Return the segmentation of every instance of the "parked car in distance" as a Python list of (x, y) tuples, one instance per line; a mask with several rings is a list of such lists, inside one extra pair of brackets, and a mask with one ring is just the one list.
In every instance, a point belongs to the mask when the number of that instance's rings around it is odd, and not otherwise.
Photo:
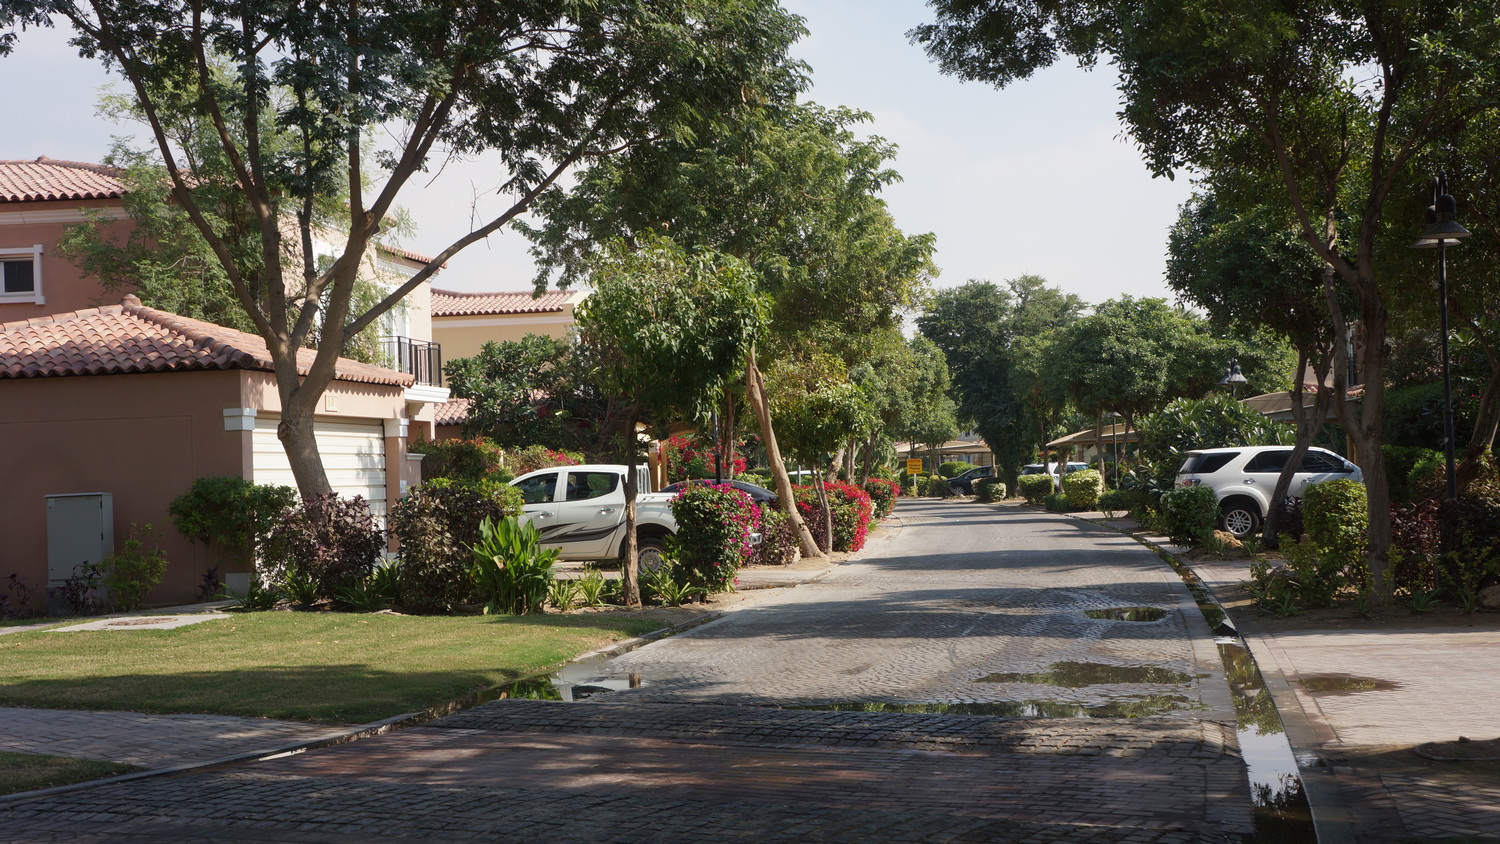
[[(1287, 446), (1256, 446), (1249, 447), (1204, 449), (1188, 452), (1176, 476), (1174, 487), (1206, 486), (1213, 489), (1219, 502), (1221, 527), (1239, 539), (1256, 532), (1264, 520), (1280, 474), (1293, 450)], [(1343, 457), (1322, 448), (1311, 448), (1304, 456), (1300, 470), (1294, 474), (1287, 495), (1292, 498), (1301, 498), (1308, 484), (1332, 480), (1348, 480), (1363, 481), (1361, 470)]]
[[(751, 483), (739, 480), (728, 480), (723, 482), (746, 494), (758, 505), (769, 503), (774, 504), (777, 500), (777, 494), (771, 490)], [(670, 484), (663, 488), (660, 492), (675, 495), (693, 483), (713, 483), (712, 479), (694, 479)]]
[(954, 491), (966, 495), (974, 495), (973, 483), (980, 478), (994, 477), (994, 467), (990, 466), (972, 468), (949, 480), (950, 485)]
[[(1022, 468), (1021, 475), (1049, 474), (1058, 474), (1059, 463), (1051, 462), (1046, 464), (1027, 464)], [(1088, 468), (1088, 464), (1081, 462), (1067, 462), (1060, 473), (1065, 474)]]

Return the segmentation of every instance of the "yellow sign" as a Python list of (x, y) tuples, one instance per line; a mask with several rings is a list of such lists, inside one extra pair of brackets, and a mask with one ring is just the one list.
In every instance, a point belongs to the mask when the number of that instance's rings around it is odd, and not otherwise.
[(906, 472), (915, 475), (921, 473), (923, 468), (923, 461), (919, 458), (911, 458), (907, 460)]

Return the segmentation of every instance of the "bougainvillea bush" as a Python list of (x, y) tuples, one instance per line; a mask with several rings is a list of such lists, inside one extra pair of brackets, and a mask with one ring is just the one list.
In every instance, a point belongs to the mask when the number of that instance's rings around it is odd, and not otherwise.
[(755, 549), (749, 564), (756, 565), (787, 565), (795, 561), (798, 546), (797, 532), (790, 518), (773, 505), (767, 504), (760, 509), (760, 532), (763, 540)]
[[(692, 479), (711, 478), (715, 475), (716, 450), (713, 443), (700, 443), (694, 438), (673, 435), (662, 444), (662, 453), (666, 463), (666, 470), (669, 483)], [(746, 470), (747, 464), (742, 455), (745, 445), (736, 450), (733, 461), (727, 461), (723, 469), (726, 477), (737, 477)]]
[(864, 490), (871, 499), (875, 508), (875, 519), (883, 518), (891, 513), (900, 494), (900, 485), (893, 481), (877, 478), (870, 478), (864, 485)]
[(542, 469), (560, 466), (580, 465), (586, 462), (584, 456), (580, 453), (556, 450), (537, 445), (511, 450), (506, 459), (507, 469), (517, 477)]
[(671, 501), (671, 508), (679, 528), (675, 538), (680, 568), (690, 585), (720, 592), (731, 587), (736, 573), (752, 556), (751, 535), (760, 527), (760, 512), (749, 496), (727, 484), (696, 483), (688, 486)]
[(874, 506), (870, 496), (859, 488), (840, 482), (830, 482), (825, 485), (832, 517), (833, 531), (831, 548), (823, 534), (825, 524), (813, 486), (793, 486), (799, 511), (808, 525), (821, 550), (857, 551), (863, 548), (869, 525), (873, 518)]

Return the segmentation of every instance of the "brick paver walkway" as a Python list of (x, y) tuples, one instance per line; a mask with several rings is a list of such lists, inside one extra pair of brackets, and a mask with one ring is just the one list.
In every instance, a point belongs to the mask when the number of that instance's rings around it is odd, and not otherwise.
[[(1179, 579), (1150, 552), (1113, 532), (1017, 508), (923, 502), (902, 505), (903, 524), (825, 579), (752, 604), (728, 617), (609, 661), (603, 673), (639, 676), (640, 686), (573, 704), (518, 700), (497, 701), (420, 728), (230, 769), (105, 786), (0, 808), (0, 841), (317, 841), (372, 840), (701, 841), (1239, 842), (1250, 829), (1247, 779), (1235, 745), (1232, 708), (1209, 632)], [(1045, 707), (1112, 706), (1160, 711), (1142, 718), (999, 718), (946, 712), (943, 705), (1027, 703)], [(1086, 609), (1157, 606), (1165, 617), (1145, 623), (1089, 618)], [(870, 711), (817, 711), (785, 707), (831, 704), (863, 706)]]
[(244, 753), (273, 750), (293, 743), (309, 741), (338, 732), (326, 726), (276, 720), (208, 715), (150, 715), (132, 712), (107, 712), (13, 708), (0, 707), (0, 751), (47, 754), (118, 762), (152, 768), (207, 762)]

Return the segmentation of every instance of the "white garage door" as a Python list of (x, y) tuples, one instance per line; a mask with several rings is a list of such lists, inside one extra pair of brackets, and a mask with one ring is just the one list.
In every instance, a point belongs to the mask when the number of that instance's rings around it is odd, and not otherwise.
[[(314, 422), (318, 447), (332, 489), (343, 497), (363, 496), (370, 504), (372, 513), (383, 516), (386, 512), (386, 487), (384, 427), (380, 420), (335, 422), (319, 419)], [(276, 430), (280, 420), (277, 414), (263, 414), (256, 417), (253, 441), (252, 481), (258, 484), (297, 486)]]

